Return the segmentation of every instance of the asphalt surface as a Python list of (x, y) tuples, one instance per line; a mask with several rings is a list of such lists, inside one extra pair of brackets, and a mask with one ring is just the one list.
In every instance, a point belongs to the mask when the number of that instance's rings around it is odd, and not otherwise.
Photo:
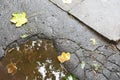
[[(71, 59), (63, 64), (68, 71), (73, 74), (79, 79), (77, 80), (119, 80), (120, 78), (120, 53), (118, 49), (116, 48), (115, 43), (114, 43), (110, 41), (98, 34), (96, 32), (89, 28), (87, 26), (80, 22), (72, 16), (62, 10), (48, 0), (21, 0), (0, 0), (0, 50), (0, 57), (2, 57), (5, 53), (6, 48), (15, 45), (19, 44), (27, 39), (31, 38), (35, 39), (36, 38), (45, 38), (53, 40), (55, 46), (59, 54), (64, 51), (66, 52), (70, 52), (71, 54)], [(15, 12), (23, 12), (23, 11), (27, 13), (28, 23), (24, 25), (20, 28), (16, 28), (15, 25), (10, 23), (11, 14)], [(20, 39), (21, 34), (27, 34), (31, 35), (29, 37), (24, 39)], [(84, 61), (86, 65), (85, 66), (83, 70), (81, 67), (81, 63)], [(90, 39), (95, 39), (96, 41), (96, 45), (93, 45)], [(93, 65), (99, 65), (98, 69)]]

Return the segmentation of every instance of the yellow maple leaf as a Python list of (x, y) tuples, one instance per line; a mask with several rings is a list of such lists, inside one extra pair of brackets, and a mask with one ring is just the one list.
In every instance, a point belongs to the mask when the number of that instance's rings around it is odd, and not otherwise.
[(11, 63), (6, 66), (8, 74), (9, 73), (13, 73), (14, 75), (17, 71), (17, 68), (14, 63), (11, 62)]
[(68, 53), (62, 52), (61, 55), (60, 55), (57, 57), (60, 62), (62, 63), (66, 61), (70, 60), (70, 53), (66, 52)]
[(26, 17), (26, 13), (24, 12), (20, 13), (13, 13), (12, 16), (13, 16), (10, 20), (11, 22), (16, 24), (16, 27), (19, 27), (28, 22), (27, 18)]

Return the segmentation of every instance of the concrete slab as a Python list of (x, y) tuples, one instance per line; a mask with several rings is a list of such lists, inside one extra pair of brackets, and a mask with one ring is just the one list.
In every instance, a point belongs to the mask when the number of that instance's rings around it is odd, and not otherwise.
[(72, 10), (70, 9), (72, 8), (81, 2), (83, 0), (72, 0), (72, 2), (70, 3), (63, 3), (63, 1), (61, 0), (49, 0), (54, 3), (61, 8), (66, 11)]
[(120, 39), (120, 14), (119, 16), (120, 12), (120, 0), (115, 0), (117, 1), (111, 0), (84, 0), (84, 1), (69, 12), (70, 13), (86, 24), (88, 25), (99, 33), (106, 37), (107, 38), (111, 40), (112, 40), (116, 41)]

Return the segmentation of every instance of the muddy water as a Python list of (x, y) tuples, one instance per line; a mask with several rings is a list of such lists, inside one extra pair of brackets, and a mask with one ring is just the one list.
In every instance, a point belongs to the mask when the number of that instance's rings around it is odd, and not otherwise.
[[(57, 59), (57, 54), (56, 50), (55, 50), (52, 42), (47, 40), (38, 40), (34, 41), (28, 41), (20, 45), (7, 50), (7, 54), (5, 56), (0, 62), (0, 80), (62, 80), (62, 77), (66, 75), (67, 73), (60, 64), (58, 60)], [(11, 67), (7, 67), (7, 66), (12, 63), (14, 65)], [(11, 72), (10, 71), (10, 70), (14, 70)], [(12, 68), (15, 66), (16, 68)], [(8, 70), (9, 69), (10, 69), (9, 71)]]

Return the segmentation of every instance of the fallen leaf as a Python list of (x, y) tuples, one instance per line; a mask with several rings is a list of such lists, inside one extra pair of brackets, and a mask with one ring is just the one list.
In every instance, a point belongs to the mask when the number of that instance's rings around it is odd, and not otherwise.
[(60, 55), (57, 57), (60, 62), (62, 63), (66, 61), (70, 60), (70, 53), (66, 52), (68, 53), (62, 52), (61, 55)]
[(17, 71), (17, 68), (15, 64), (11, 62), (11, 63), (6, 66), (8, 74), (9, 73), (13, 73), (14, 75)]
[(66, 76), (62, 78), (65, 80), (76, 80), (75, 76), (73, 75), (66, 75)]
[(24, 34), (19, 37), (23, 39), (29, 36), (28, 35), (28, 34)]
[(64, 2), (62, 3), (68, 3), (66, 4), (71, 3), (72, 3), (72, 0), (61, 0)]
[(94, 64), (92, 65), (94, 70), (97, 71), (100, 69), (100, 65), (98, 64)]
[(94, 46), (95, 44), (96, 46), (96, 39), (92, 38), (90, 40)]
[(26, 13), (24, 12), (20, 12), (22, 13), (14, 13), (12, 14), (12, 18), (10, 20), (11, 22), (16, 24), (16, 27), (19, 27), (28, 22), (27, 18), (26, 17)]
[(81, 68), (84, 69), (85, 67), (85, 62), (83, 60), (81, 63)]

